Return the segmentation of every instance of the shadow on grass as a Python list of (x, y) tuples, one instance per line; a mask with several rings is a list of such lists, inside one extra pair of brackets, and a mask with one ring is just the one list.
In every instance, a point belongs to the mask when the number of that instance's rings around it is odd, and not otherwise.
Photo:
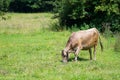
[[(78, 61), (89, 61), (89, 59), (82, 58), (78, 57), (77, 60)], [(74, 58), (70, 58), (69, 57), (68, 62), (73, 62), (74, 60)], [(62, 62), (62, 61), (63, 60), (59, 61)]]
[[(78, 61), (89, 61), (89, 59), (82, 58), (78, 57), (77, 60)], [(69, 58), (68, 62), (74, 61), (74, 58)]]

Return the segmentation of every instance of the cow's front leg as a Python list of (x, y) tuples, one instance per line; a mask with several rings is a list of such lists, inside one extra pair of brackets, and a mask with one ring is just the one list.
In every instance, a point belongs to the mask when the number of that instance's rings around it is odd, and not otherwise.
[(79, 50), (80, 52), (80, 48), (78, 47), (75, 52), (75, 61), (77, 61)]
[(94, 47), (94, 60), (96, 60), (96, 44)]

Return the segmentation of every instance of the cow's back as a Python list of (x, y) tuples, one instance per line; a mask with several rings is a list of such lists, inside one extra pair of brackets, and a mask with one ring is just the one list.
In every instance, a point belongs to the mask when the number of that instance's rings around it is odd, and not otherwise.
[(96, 28), (92, 28), (92, 29), (85, 30), (81, 36), (80, 40), (81, 38), (81, 43), (82, 49), (88, 49), (94, 46), (95, 45), (97, 45), (98, 41), (99, 33), (97, 29)]
[(94, 46), (95, 45), (97, 45), (98, 39), (99, 34), (97, 29), (95, 28), (90, 28), (92, 29), (77, 31), (79, 32), (73, 32), (69, 38), (69, 39), (66, 46), (76, 47), (76, 46), (80, 45), (81, 47), (81, 49), (88, 49)]

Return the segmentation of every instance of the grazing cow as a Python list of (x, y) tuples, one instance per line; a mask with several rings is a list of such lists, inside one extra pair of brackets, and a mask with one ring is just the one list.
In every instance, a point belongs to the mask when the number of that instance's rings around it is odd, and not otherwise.
[(94, 60), (96, 60), (96, 47), (98, 43), (98, 38), (100, 43), (101, 49), (103, 52), (103, 46), (101, 42), (100, 35), (97, 29), (95, 28), (90, 28), (92, 29), (77, 31), (79, 32), (73, 32), (69, 38), (69, 40), (68, 40), (65, 48), (64, 49), (63, 51), (62, 49), (62, 54), (63, 62), (67, 62), (68, 61), (69, 53), (73, 52), (75, 55), (75, 61), (77, 61), (78, 54), (80, 50), (89, 50), (90, 56), (90, 60), (92, 60), (92, 53), (91, 48), (94, 47)]

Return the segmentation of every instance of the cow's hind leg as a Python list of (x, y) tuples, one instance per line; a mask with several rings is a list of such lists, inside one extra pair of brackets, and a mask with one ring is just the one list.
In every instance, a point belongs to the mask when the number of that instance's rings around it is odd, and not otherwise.
[(89, 52), (90, 56), (90, 60), (92, 60), (92, 49), (90, 47)]
[(94, 60), (96, 60), (96, 44), (94, 47)]
[(79, 50), (80, 52), (80, 48), (78, 47), (75, 52), (75, 61), (77, 61)]

